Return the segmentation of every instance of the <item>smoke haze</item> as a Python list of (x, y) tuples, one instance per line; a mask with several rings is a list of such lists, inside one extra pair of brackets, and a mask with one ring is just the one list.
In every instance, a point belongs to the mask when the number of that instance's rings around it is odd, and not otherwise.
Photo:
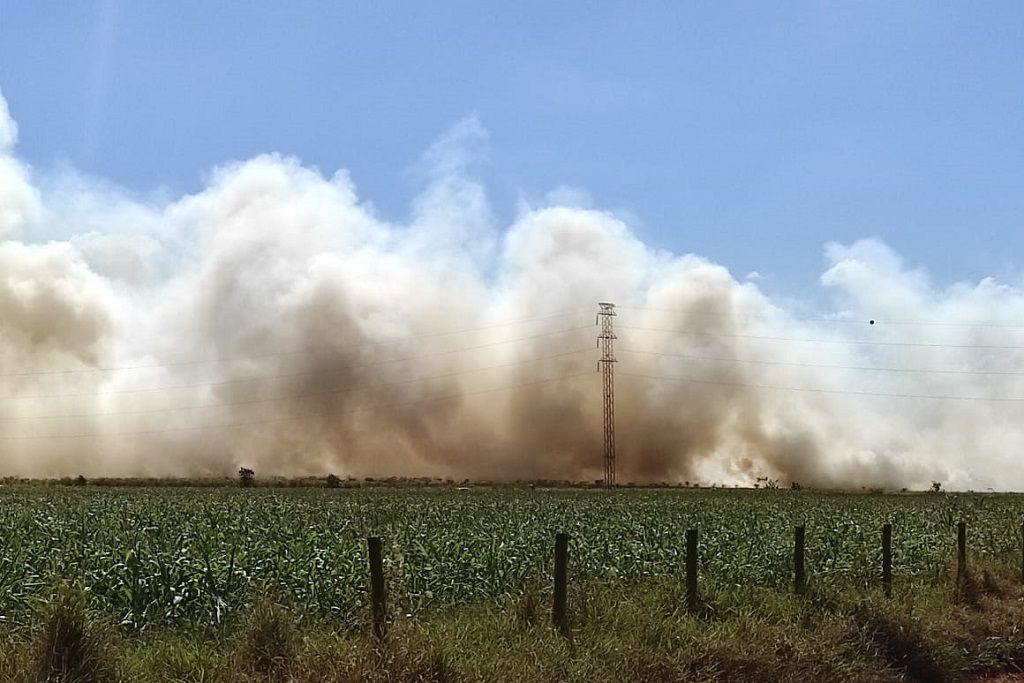
[(456, 125), (425, 154), (420, 168), (427, 181), (408, 224), (389, 224), (361, 199), (345, 171), (328, 177), (290, 157), (264, 155), (214, 169), (201, 192), (177, 198), (142, 198), (68, 170), (41, 176), (17, 158), (18, 127), (0, 98), (0, 476), (106, 475), (111, 476), (224, 475), (245, 464), (266, 475), (440, 476), (499, 479), (597, 479), (602, 475), (601, 404), (594, 318), (598, 301), (616, 302), (616, 404), (619, 480), (748, 483), (760, 476), (821, 486), (926, 486), (933, 480), (958, 488), (1024, 488), (1024, 397), (1024, 282), (984, 281), (937, 287), (878, 240), (826, 245), (821, 287), (802, 301), (772, 301), (756, 284), (696, 255), (674, 255), (649, 248), (613, 213), (573, 205), (578, 193), (561, 190), (540, 206), (523, 206), (511, 226), (498, 225), (470, 168), (486, 135), (473, 118)]

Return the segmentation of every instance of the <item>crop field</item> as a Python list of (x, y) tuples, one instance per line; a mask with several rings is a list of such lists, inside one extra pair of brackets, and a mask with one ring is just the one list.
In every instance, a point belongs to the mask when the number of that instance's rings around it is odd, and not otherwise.
[(683, 575), (684, 531), (695, 526), (700, 530), (700, 579), (703, 585), (760, 587), (788, 591), (792, 582), (793, 525), (806, 524), (808, 573), (811, 586), (877, 587), (881, 560), (880, 528), (892, 522), (895, 588), (944, 580), (954, 560), (956, 522), (967, 522), (969, 558), (1019, 568), (1024, 497), (989, 494), (833, 494), (804, 491), (660, 490), (548, 490), (521, 488), (485, 488), (457, 491), (450, 488), (274, 489), (128, 488), (8, 486), (0, 488), (0, 617), (14, 631), (29, 623), (33, 610), (61, 581), (84, 589), (106, 618), (128, 632), (204, 627), (225, 622), (250, 605), (254, 595), (268, 595), (306, 621), (354, 626), (367, 617), (367, 535), (382, 537), (391, 609), (418, 616), (470, 605), (499, 604), (527, 589), (542, 592), (549, 587), (554, 533), (570, 533), (570, 592), (594, 583), (628, 586)]

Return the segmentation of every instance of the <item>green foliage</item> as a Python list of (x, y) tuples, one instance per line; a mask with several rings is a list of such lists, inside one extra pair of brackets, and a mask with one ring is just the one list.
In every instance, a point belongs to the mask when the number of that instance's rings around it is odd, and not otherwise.
[(570, 575), (573, 586), (591, 582), (628, 587), (658, 579), (682, 579), (685, 530), (699, 527), (701, 586), (759, 586), (786, 593), (792, 582), (793, 526), (806, 525), (808, 577), (812, 587), (878, 588), (882, 523), (893, 522), (894, 578), (896, 593), (909, 585), (945, 583), (954, 559), (956, 521), (967, 521), (969, 560), (1018, 567), (1024, 497), (992, 494), (896, 495), (835, 494), (807, 491), (655, 490), (557, 490), (479, 487), (464, 491), (430, 487), (399, 489), (346, 488), (342, 494), (320, 488), (139, 488), (0, 486), (0, 613), (12, 624), (27, 623), (35, 602), (56, 577), (74, 578), (89, 592), (94, 609), (126, 632), (229, 624), (245, 613), (257, 595), (266, 595), (299, 617), (357, 629), (366, 622), (367, 582), (366, 536), (383, 537), (390, 608), (397, 614), (427, 615), (464, 605), (512, 602), (526, 590), (549, 587), (554, 532), (570, 532)]
[(80, 592), (63, 588), (49, 608), (36, 642), (37, 656), (36, 679), (42, 683), (102, 683), (115, 680), (113, 663), (110, 651), (110, 637), (104, 627), (91, 619), (87, 611), (85, 598)]
[[(903, 681), (977, 681), (1024, 668), (1024, 594), (1015, 574), (1000, 573), (985, 580), (983, 567), (978, 577), (980, 594), (972, 605), (959, 601), (948, 581), (936, 586), (916, 585), (888, 600), (872, 589), (809, 593), (805, 598), (765, 587), (714, 587), (706, 590), (706, 611), (687, 610), (678, 581), (670, 578), (645, 582), (642, 587), (592, 582), (577, 584), (569, 605), (574, 614), (572, 640), (561, 637), (548, 621), (550, 596), (527, 592), (498, 606), (486, 604), (439, 612), (422, 619), (399, 616), (383, 643), (364, 630), (340, 629), (335, 625), (295, 622), (287, 610), (260, 599), (239, 621), (224, 628), (144, 631), (100, 643), (112, 643), (104, 660), (118, 665), (79, 670), (79, 678), (54, 678), (53, 667), (39, 667), (36, 647), (17, 634), (0, 630), (0, 680), (21, 683), (52, 681), (151, 683), (375, 683), (519, 681), (523, 683), (669, 681), (700, 683), (751, 683), (765, 681), (848, 681), (888, 683)], [(59, 604), (83, 630), (60, 628), (61, 633), (97, 630), (78, 596)], [(43, 628), (32, 633), (42, 643)]]
[(293, 617), (286, 609), (265, 600), (257, 603), (250, 611), (241, 630), (241, 640), (237, 653), (238, 669), (251, 672), (257, 676), (269, 681), (286, 680), (290, 671), (294, 668), (299, 652), (300, 640)]

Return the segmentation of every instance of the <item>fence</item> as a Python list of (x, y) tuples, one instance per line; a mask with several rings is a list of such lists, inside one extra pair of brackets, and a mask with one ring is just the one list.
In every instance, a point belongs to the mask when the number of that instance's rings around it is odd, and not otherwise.
[[(562, 634), (568, 636), (570, 632), (568, 602), (568, 566), (569, 534), (557, 533), (555, 537), (552, 602), (552, 624)], [(382, 545), (381, 539), (377, 536), (368, 538), (371, 609), (374, 633), (382, 638), (386, 635), (387, 610)], [(687, 607), (695, 610), (700, 604), (698, 584), (698, 567), (699, 555), (698, 530), (694, 528), (686, 530), (685, 543), (685, 591)], [(807, 586), (805, 526), (794, 526), (793, 561), (793, 589), (796, 596), (805, 594)], [(886, 598), (892, 598), (892, 524), (886, 523), (881, 529), (882, 559), (880, 570), (882, 592)], [(957, 523), (956, 552), (956, 585), (961, 586), (968, 570), (967, 555), (967, 529), (965, 521)], [(1021, 579), (1024, 583), (1024, 520), (1021, 524)]]

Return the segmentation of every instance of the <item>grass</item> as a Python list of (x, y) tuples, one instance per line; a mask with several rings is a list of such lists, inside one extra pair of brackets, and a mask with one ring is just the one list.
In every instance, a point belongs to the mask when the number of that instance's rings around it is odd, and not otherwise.
[(288, 679), (290, 673), (295, 669), (300, 649), (300, 641), (294, 616), (285, 609), (271, 602), (264, 600), (257, 603), (246, 617), (240, 629), (240, 641), (236, 647), (236, 660), (234, 665), (237, 670), (249, 672), (257, 677), (271, 681)]
[[(40, 617), (43, 625), (28, 638), (9, 633), (0, 656), (0, 674), (9, 681), (172, 683), (292, 683), (452, 681), (673, 681), (703, 683), (731, 681), (834, 681), (950, 683), (1024, 668), (1024, 590), (1008, 576), (991, 571), (973, 575), (969, 596), (954, 584), (905, 586), (891, 601), (870, 590), (836, 592), (814, 588), (803, 598), (765, 588), (708, 587), (698, 610), (687, 610), (678, 584), (660, 581), (628, 589), (591, 585), (571, 593), (572, 637), (562, 638), (550, 627), (547, 597), (528, 592), (497, 605), (482, 605), (419, 619), (396, 615), (385, 641), (375, 639), (368, 628), (338, 629), (333, 624), (304, 622), (281, 606), (261, 600), (235, 622), (212, 629), (149, 633), (120, 637), (90, 615), (82, 598), (72, 594)], [(57, 651), (78, 653), (70, 658), (38, 655)], [(62, 650), (52, 643), (78, 644)]]
[(881, 557), (880, 529), (892, 522), (895, 580), (935, 581), (953, 555), (957, 520), (967, 521), (970, 557), (988, 563), (1019, 563), (1024, 497), (1008, 495), (847, 495), (805, 491), (599, 490), (477, 489), (466, 491), (426, 487), (406, 489), (250, 488), (105, 488), (91, 485), (70, 487), (0, 486), (0, 614), (11, 624), (26, 624), (37, 601), (48, 599), (47, 588), (57, 578), (82, 585), (109, 622), (140, 631), (187, 629), (218, 624), (242, 614), (261, 594), (294, 611), (302, 621), (321, 619), (355, 625), (366, 602), (366, 536), (382, 537), (388, 588), (396, 605), (417, 617), (511, 597), (525, 586), (548, 581), (555, 531), (570, 532), (570, 569), (576, 580), (629, 586), (660, 578), (680, 579), (686, 529), (700, 528), (700, 576), (726, 584), (767, 586), (786, 591), (792, 583), (793, 526), (805, 525), (810, 580), (861, 588), (876, 584)]
[(41, 611), (39, 627), (28, 639), (12, 638), (6, 651), (20, 648), (23, 653), (19, 660), (0, 659), (0, 673), (5, 673), (4, 680), (15, 680), (19, 678), (46, 683), (112, 683), (117, 680), (114, 647), (115, 637), (113, 629), (92, 617), (87, 610), (87, 598), (79, 591), (63, 587), (52, 602)]
[[(461, 491), (430, 486), (408, 488), (272, 489), (258, 482), (254, 488), (108, 488), (94, 485), (0, 487), (0, 665), (0, 681), (16, 683), (304, 683), (342, 681), (820, 681), (960, 682), (1024, 668), (1024, 594), (1018, 574), (1024, 497), (1011, 495), (857, 495), (804, 491), (631, 490), (627, 491), (549, 490), (510, 487)], [(382, 536), (391, 620), (386, 641), (373, 638), (368, 617), (366, 535)], [(570, 531), (570, 637), (562, 637), (550, 626), (552, 541), (555, 531)], [(683, 537), (694, 526), (700, 529), (701, 602), (691, 611), (682, 593)], [(793, 525), (807, 525), (809, 589), (805, 596), (792, 596)], [(894, 523), (894, 599), (884, 599), (879, 586), (881, 524)], [(955, 579), (954, 538), (958, 520), (967, 521), (970, 571)], [(62, 580), (76, 590), (50, 588)]]

